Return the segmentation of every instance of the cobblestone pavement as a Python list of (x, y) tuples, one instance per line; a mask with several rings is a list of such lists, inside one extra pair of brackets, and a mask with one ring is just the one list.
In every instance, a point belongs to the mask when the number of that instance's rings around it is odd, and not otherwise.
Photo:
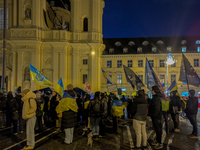
[[(64, 138), (64, 133), (60, 133), (52, 128), (45, 128), (42, 134), (36, 134), (36, 145), (35, 149), (38, 150), (129, 150), (134, 147), (136, 139), (135, 138), (135, 134), (134, 130), (132, 126), (132, 119), (119, 119), (119, 129), (117, 133), (111, 133), (111, 128), (107, 125), (107, 132), (106, 136), (101, 138), (97, 141), (93, 141), (92, 147), (87, 146), (88, 138), (81, 135), (81, 131), (78, 127), (75, 130), (74, 140), (72, 144), (69, 145), (63, 144)], [(192, 127), (188, 120), (184, 118), (180, 117), (180, 132), (178, 133), (170, 132), (168, 135), (163, 129), (163, 141), (164, 145), (163, 150), (200, 150), (200, 136), (199, 134), (198, 139), (190, 139), (186, 136), (192, 132)], [(12, 128), (6, 129), (0, 129), (0, 150), (6, 149), (15, 150), (20, 149), (25, 146), (26, 142), (26, 137), (25, 133), (16, 135), (11, 134)], [(148, 149), (151, 150), (155, 147), (150, 144), (155, 137), (155, 133), (152, 129), (151, 121), (148, 121), (147, 131), (148, 141)], [(198, 130), (200, 134), (200, 110), (199, 109), (198, 120), (199, 125)], [(173, 125), (170, 121), (170, 129), (172, 129)]]

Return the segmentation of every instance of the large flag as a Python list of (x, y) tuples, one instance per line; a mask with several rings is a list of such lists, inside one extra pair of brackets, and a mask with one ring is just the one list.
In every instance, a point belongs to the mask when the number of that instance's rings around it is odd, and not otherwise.
[(181, 64), (180, 73), (179, 81), (185, 82), (185, 83), (199, 87), (200, 81), (200, 79), (198, 75), (188, 60), (185, 56), (186, 55), (182, 54), (182, 60)]
[(37, 84), (44, 86), (51, 86), (54, 84), (46, 78), (43, 74), (30, 64), (30, 72), (31, 80), (32, 80)]
[(144, 85), (137, 75), (129, 68), (124, 65), (123, 64), (124, 71), (126, 76), (127, 82), (131, 84), (132, 88), (135, 89), (135, 84), (137, 86), (137, 90), (140, 90), (143, 85), (144, 87)]
[(158, 87), (163, 95), (164, 95), (164, 91), (165, 91), (159, 79), (158, 78), (150, 65), (150, 64), (147, 58), (146, 59), (145, 75), (145, 84), (146, 84), (148, 89), (151, 90), (152, 86), (156, 86), (154, 85), (158, 86)]
[(112, 83), (113, 85), (114, 81), (113, 83), (109, 75), (102, 69), (103, 75), (111, 85)]
[(85, 84), (85, 88), (91, 95), (92, 92), (91, 88), (88, 82), (86, 80)]
[(60, 97), (63, 97), (64, 93), (64, 88), (62, 80), (62, 78), (60, 78), (60, 81), (59, 79), (57, 86), (56, 84), (55, 91), (62, 96)]

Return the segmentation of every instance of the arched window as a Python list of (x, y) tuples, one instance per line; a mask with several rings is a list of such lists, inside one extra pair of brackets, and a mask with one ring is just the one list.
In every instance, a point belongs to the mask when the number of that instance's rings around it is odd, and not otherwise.
[(84, 18), (83, 23), (83, 31), (88, 31), (88, 18)]
[(189, 96), (188, 91), (187, 93), (186, 91), (182, 93), (181, 96)]
[(186, 40), (182, 40), (181, 43), (183, 45), (187, 44), (187, 41)]
[(131, 41), (127, 44), (130, 46), (132, 46), (136, 44), (132, 41)]
[(114, 44), (117, 46), (121, 46), (121, 42), (118, 41)]
[(159, 40), (159, 42), (158, 40), (156, 44), (161, 45), (165, 43), (161, 40)]
[(144, 41), (142, 44), (144, 46), (146, 46), (150, 43), (148, 41)]

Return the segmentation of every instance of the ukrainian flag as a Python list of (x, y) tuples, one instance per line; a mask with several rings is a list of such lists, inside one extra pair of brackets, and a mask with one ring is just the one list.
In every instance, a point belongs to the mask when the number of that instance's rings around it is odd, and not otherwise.
[(112, 82), (110, 77), (102, 68), (103, 75), (111, 85), (112, 84), (114, 83)]
[(55, 91), (59, 94), (60, 94), (62, 98), (64, 94), (64, 88), (62, 80), (62, 79), (61, 77), (58, 83), (55, 88)]
[(58, 114), (63, 112), (66, 111), (73, 110), (71, 111), (78, 112), (78, 109), (76, 101), (76, 97), (77, 96), (73, 97), (72, 96), (67, 93), (69, 92), (65, 92), (61, 101), (58, 106), (56, 110)]
[(30, 64), (30, 72), (31, 80), (32, 80), (37, 84), (44, 86), (51, 86), (54, 84), (48, 80), (43, 74)]
[(170, 91), (174, 91), (177, 90), (178, 92), (178, 89), (176, 81), (174, 80), (168, 90)]

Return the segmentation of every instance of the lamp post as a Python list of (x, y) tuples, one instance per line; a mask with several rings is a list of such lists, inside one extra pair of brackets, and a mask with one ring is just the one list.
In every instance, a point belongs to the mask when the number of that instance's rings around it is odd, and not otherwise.
[(168, 96), (168, 91), (169, 87), (168, 82), (168, 66), (173, 64), (177, 61), (175, 59), (174, 61), (171, 55), (171, 53), (168, 53), (167, 57), (167, 61), (165, 62), (167, 65), (167, 94)]

